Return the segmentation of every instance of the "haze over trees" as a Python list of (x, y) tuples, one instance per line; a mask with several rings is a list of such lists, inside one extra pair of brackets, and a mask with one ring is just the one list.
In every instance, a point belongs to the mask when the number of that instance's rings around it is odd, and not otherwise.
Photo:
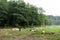
[(47, 15), (47, 17), (50, 21), (50, 25), (60, 25), (60, 16), (57, 16)]

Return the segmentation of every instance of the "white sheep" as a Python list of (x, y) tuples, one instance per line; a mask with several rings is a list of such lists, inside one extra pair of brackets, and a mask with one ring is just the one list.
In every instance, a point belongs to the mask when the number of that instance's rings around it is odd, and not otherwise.
[(31, 30), (29, 31), (34, 32), (36, 30)]
[(47, 32), (43, 31), (41, 32), (44, 34)]
[(19, 31), (19, 28), (12, 28), (12, 31)]
[(37, 29), (30, 29), (31, 32), (35, 32)]

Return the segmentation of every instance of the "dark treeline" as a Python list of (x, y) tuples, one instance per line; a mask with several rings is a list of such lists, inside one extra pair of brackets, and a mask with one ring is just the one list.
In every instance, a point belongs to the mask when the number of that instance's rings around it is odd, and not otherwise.
[(57, 16), (49, 15), (47, 16), (48, 18), (51, 26), (52, 25), (60, 25), (60, 16)]
[(44, 12), (43, 8), (39, 8), (35, 6), (31, 5), (28, 3), (26, 4), (24, 1), (20, 0), (16, 1), (16, 0), (15, 1), (9, 0), (11, 1), (3, 0), (4, 1), (0, 0), (0, 26), (5, 26), (16, 27), (17, 25), (25, 27), (23, 26), (28, 26), (41, 25), (39, 26), (44, 25), (45, 25), (45, 24), (47, 20), (46, 16), (42, 13)]

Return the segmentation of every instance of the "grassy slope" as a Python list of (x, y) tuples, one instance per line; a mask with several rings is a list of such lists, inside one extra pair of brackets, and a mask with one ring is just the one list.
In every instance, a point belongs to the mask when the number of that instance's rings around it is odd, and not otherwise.
[[(12, 31), (11, 28), (5, 29), (7, 28), (1, 29), (0, 30), (3, 30), (0, 32), (0, 36), (4, 36), (9, 38), (17, 35), (17, 36), (21, 35), (19, 36), (24, 35), (29, 35), (33, 36), (47, 38), (45, 39), (52, 40), (60, 40), (60, 27), (58, 26), (48, 26), (44, 27), (34, 27), (33, 29), (39, 28), (34, 32), (32, 32), (28, 31), (32, 28), (27, 28), (23, 29), (22, 27), (22, 31)], [(42, 31), (48, 32), (52, 32), (59, 33), (54, 35), (52, 34), (53, 35), (45, 34), (41, 34)]]

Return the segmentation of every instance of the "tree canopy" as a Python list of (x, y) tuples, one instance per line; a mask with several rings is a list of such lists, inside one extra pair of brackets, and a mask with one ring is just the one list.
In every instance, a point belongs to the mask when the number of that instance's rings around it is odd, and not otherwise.
[[(2, 0), (0, 3), (0, 26), (9, 26), (16, 27), (16, 25), (23, 26), (28, 26), (37, 25), (41, 25), (45, 24), (46, 17), (45, 19), (46, 16), (42, 13), (45, 11), (41, 9), (43, 8), (39, 8), (33, 5), (30, 5), (28, 2), (27, 4), (23, 1), (19, 0), (17, 1), (15, 0), (11, 1), (13, 0), (7, 1), (5, 0), (3, 4)], [(39, 11), (39, 12), (38, 13), (38, 11)]]

